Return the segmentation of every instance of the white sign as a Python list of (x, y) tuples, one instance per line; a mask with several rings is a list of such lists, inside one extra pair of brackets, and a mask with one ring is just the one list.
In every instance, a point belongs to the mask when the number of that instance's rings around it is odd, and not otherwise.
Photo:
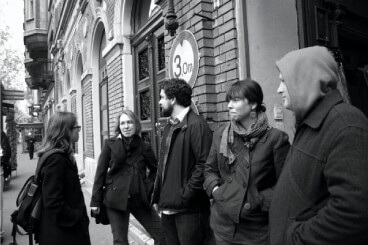
[(197, 78), (199, 67), (199, 56), (198, 47), (194, 34), (187, 30), (184, 30), (179, 33), (173, 42), (173, 44), (170, 52), (169, 65), (169, 72), (170, 78), (179, 78), (183, 79), (192, 87), (193, 87)]

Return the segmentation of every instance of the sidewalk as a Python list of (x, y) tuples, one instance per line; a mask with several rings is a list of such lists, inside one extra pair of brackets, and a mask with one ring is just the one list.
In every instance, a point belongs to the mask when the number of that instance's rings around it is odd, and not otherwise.
[[(12, 225), (10, 218), (11, 213), (16, 209), (16, 198), (21, 188), (27, 179), (32, 175), (33, 175), (36, 167), (38, 158), (36, 152), (34, 159), (30, 161), (28, 154), (22, 154), (21, 146), (18, 144), (18, 167), (17, 172), (13, 172), (13, 176), (9, 186), (5, 186), (3, 195), (4, 201), (3, 217), (5, 236), (2, 244), (7, 245), (12, 241), (11, 233)], [(110, 225), (97, 225), (92, 217), (90, 219), (90, 226), (89, 226), (91, 241), (92, 245), (112, 245), (113, 243)], [(138, 222), (132, 216), (131, 218), (129, 232), (130, 243), (136, 245), (144, 245), (153, 244), (153, 240), (148, 237)], [(18, 245), (28, 245), (28, 236), (22, 236), (17, 233), (17, 239)], [(90, 191), (83, 188), (83, 191), (88, 213), (90, 213), (89, 207), (90, 197)]]

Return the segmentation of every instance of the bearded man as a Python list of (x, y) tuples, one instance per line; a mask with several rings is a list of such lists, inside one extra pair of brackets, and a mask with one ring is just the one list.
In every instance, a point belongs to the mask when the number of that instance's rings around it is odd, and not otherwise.
[(212, 137), (212, 133), (206, 121), (190, 109), (192, 89), (183, 79), (171, 79), (163, 82), (161, 86), (160, 99), (159, 103), (162, 109), (164, 116), (169, 116), (168, 122), (164, 129), (159, 158), (157, 174), (154, 189), (152, 202), (154, 206), (162, 215), (162, 223), (166, 236), (167, 244), (174, 245), (201, 245), (205, 244), (208, 237), (209, 227), (208, 223), (209, 211), (209, 200), (203, 188), (204, 177), (203, 175), (204, 167), (211, 145)]

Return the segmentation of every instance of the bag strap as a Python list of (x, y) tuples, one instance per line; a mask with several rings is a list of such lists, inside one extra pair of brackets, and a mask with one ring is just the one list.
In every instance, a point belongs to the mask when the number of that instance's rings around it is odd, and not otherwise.
[(23, 190), (27, 187), (29, 182), (33, 181), (34, 177), (35, 176), (30, 176), (25, 183), (22, 188), (17, 197), (16, 201), (16, 205), (18, 208), (19, 204), (19, 203), (21, 196), (24, 196), (25, 195), (24, 191), (26, 190)]
[(34, 177), (35, 184), (36, 183), (38, 182), (38, 178), (41, 170), (44, 164), (44, 163), (47, 159), (47, 158), (53, 154), (58, 153), (65, 153), (64, 150), (60, 149), (51, 149), (42, 154), (38, 161), (37, 166)]

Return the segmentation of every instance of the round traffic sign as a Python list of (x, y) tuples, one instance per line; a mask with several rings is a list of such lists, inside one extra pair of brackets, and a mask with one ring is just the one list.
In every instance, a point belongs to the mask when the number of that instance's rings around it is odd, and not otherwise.
[(199, 57), (198, 46), (195, 38), (192, 32), (185, 30), (179, 33), (173, 42), (173, 44), (170, 52), (169, 63), (169, 74), (170, 78), (179, 78), (183, 79), (192, 87), (193, 87), (197, 78), (199, 67)]

